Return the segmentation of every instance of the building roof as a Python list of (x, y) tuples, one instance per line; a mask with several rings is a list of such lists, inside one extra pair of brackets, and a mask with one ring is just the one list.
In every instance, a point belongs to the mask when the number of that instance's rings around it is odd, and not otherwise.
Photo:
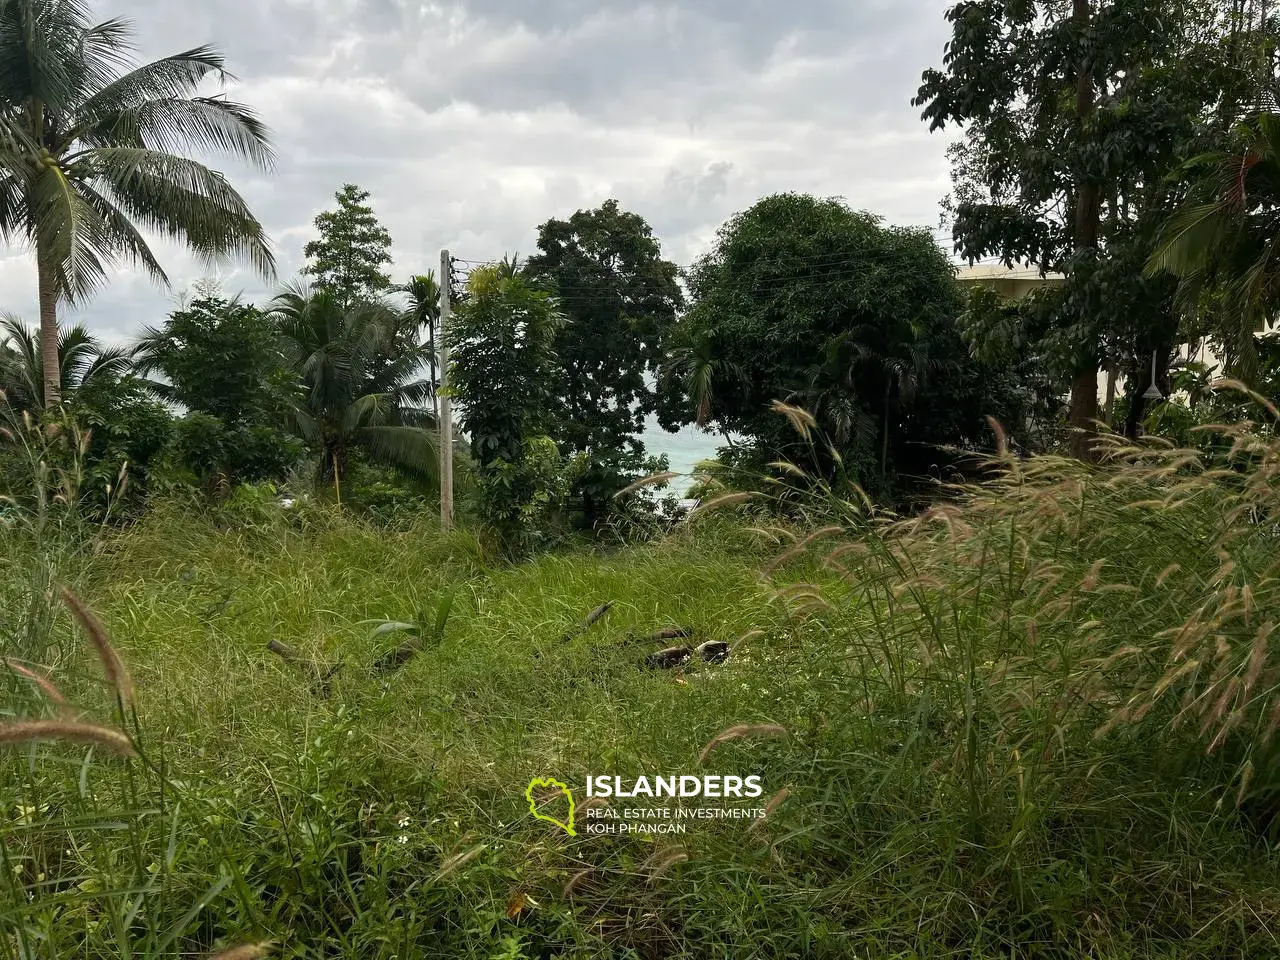
[(1061, 283), (1066, 277), (1058, 273), (1041, 274), (1039, 268), (1031, 266), (1018, 266), (1010, 268), (1000, 264), (980, 264), (960, 268), (957, 273), (957, 278), (962, 281), (1026, 281), (1052, 283)]

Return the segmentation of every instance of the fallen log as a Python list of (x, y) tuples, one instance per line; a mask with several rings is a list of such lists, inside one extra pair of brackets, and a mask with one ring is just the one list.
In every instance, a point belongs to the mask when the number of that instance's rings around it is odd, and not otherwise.
[(415, 637), (390, 650), (376, 661), (371, 670), (372, 674), (376, 677), (384, 676), (395, 672), (400, 669), (416, 656), (422, 650), (422, 643), (420, 639)]
[(342, 661), (325, 669), (318, 663), (305, 657), (291, 646), (273, 638), (266, 645), (268, 650), (278, 656), (290, 667), (307, 676), (309, 688), (313, 694), (325, 698), (330, 695), (333, 679), (344, 666)]
[(688, 662), (692, 655), (692, 651), (687, 647), (672, 647), (650, 655), (644, 659), (643, 665), (653, 669), (672, 669), (680, 666)]
[(690, 627), (668, 627), (653, 633), (638, 637), (633, 633), (626, 636), (623, 643), (630, 644), (646, 644), (676, 640), (688, 639), (694, 635), (694, 629)]
[(274, 638), (267, 642), (267, 649), (281, 657), (287, 663), (296, 667), (300, 667), (308, 662), (292, 647)]
[(562, 637), (562, 642), (568, 642), (583, 633), (600, 620), (608, 613), (612, 606), (612, 600), (602, 604), (590, 612), (582, 623), (578, 624)]
[(721, 663), (728, 659), (731, 648), (727, 642), (714, 640), (704, 642), (694, 650), (705, 663)]
[(332, 693), (332, 681), (345, 666), (341, 661), (330, 667), (316, 678), (310, 687), (314, 695), (327, 699)]

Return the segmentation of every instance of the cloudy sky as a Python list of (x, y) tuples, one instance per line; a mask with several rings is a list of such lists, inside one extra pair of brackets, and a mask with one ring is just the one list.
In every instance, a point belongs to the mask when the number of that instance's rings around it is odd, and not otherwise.
[[(946, 34), (945, 0), (393, 0), (99, 0), (98, 14), (133, 19), (141, 57), (156, 57), (210, 41), (222, 48), (240, 81), (229, 92), (257, 109), (274, 130), (279, 157), (273, 174), (258, 174), (229, 162), (219, 165), (248, 198), (275, 242), (282, 281), (295, 275), (316, 214), (344, 181), (362, 184), (394, 239), (395, 279), (433, 267), (444, 245), (463, 258), (486, 259), (533, 249), (537, 223), (615, 198), (650, 221), (668, 257), (684, 264), (706, 250), (719, 224), (763, 195), (786, 189), (838, 196), (898, 223), (937, 227), (939, 198), (947, 191), (946, 137), (929, 133), (910, 103), (923, 68), (939, 63)], [(112, 341), (164, 317), (176, 293), (208, 273), (176, 247), (157, 246), (174, 286), (169, 291), (124, 268), (94, 300), (70, 314)], [(23, 250), (0, 258), (0, 307), (35, 320), (35, 274)], [(224, 289), (262, 298), (271, 291), (262, 281), (233, 266), (221, 272)]]

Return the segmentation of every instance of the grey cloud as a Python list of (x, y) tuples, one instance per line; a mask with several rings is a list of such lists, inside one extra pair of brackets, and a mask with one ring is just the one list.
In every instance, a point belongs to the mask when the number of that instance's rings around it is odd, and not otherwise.
[[(98, 0), (100, 16), (129, 16), (138, 26), (140, 55), (158, 56), (210, 41), (220, 45), (242, 82), (232, 94), (255, 107), (276, 132), (280, 165), (270, 177), (218, 161), (254, 207), (276, 243), (283, 281), (295, 275), (313, 218), (343, 181), (362, 184), (395, 239), (396, 277), (435, 266), (442, 245), (476, 260), (532, 251), (538, 223), (615, 197), (650, 221), (668, 256), (683, 264), (705, 251), (722, 221), (766, 193), (791, 189), (840, 196), (900, 223), (933, 224), (947, 184), (944, 137), (929, 136), (909, 102), (923, 69), (941, 60), (946, 0), (686, 0), (680, 3), (633, 0), (345, 0)], [(113, 338), (128, 336), (172, 310), (174, 293), (210, 271), (176, 247), (160, 244), (160, 257), (174, 280), (171, 292), (126, 269), (96, 299), (66, 314)], [(21, 255), (0, 259), (0, 305), (34, 318), (34, 276)], [(234, 264), (221, 272), (224, 289), (262, 300), (275, 289)]]
[[(632, 2), (534, 4), (535, 13), (527, 5), (476, 0), (451, 10), (437, 8), (426, 23), (387, 33), (362, 35), (342, 61), (344, 69), (392, 71), (412, 98), (427, 110), (461, 99), (491, 109), (527, 108), (559, 101), (586, 115), (611, 118), (681, 116), (709, 90), (722, 107), (725, 92), (748, 97), (754, 90), (753, 80), (782, 61), (814, 57), (855, 59), (865, 50), (883, 51), (920, 37), (919, 16), (940, 10), (937, 0), (907, 0), (854, 3), (808, 2), (781, 7), (776, 3), (730, 3), (708, 0), (667, 5)], [(875, 71), (867, 70), (861, 78), (864, 95), (877, 89)]]

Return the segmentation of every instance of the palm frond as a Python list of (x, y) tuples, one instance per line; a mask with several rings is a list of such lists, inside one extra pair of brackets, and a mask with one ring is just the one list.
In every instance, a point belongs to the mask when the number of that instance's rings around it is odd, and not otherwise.
[(389, 398), (384, 394), (368, 394), (357, 399), (345, 408), (339, 421), (340, 428), (344, 434), (353, 434), (365, 427), (386, 425), (390, 407)]
[(1192, 205), (1176, 212), (1162, 230), (1155, 249), (1144, 271), (1148, 277), (1167, 271), (1177, 276), (1186, 276), (1203, 269), (1231, 227), (1232, 219), (1228, 200), (1219, 199), (1212, 202)]
[(101, 237), (107, 247), (103, 252), (105, 256), (115, 260), (122, 260), (136, 266), (142, 266), (150, 277), (158, 283), (167, 284), (168, 278), (144, 237), (131, 220), (113, 204), (86, 183), (77, 183), (76, 189), (81, 198), (97, 215), (103, 226)]
[(113, 197), (122, 210), (132, 218), (158, 232), (184, 241), (196, 253), (212, 262), (235, 255), (246, 260), (261, 274), (270, 279), (275, 273), (274, 256), (263, 230), (238, 192), (230, 185), (225, 176), (198, 162), (156, 150), (133, 147), (110, 147), (85, 150), (82, 158), (93, 164), (106, 194)]
[(76, 73), (77, 87), (81, 94), (100, 89), (111, 82), (119, 73), (132, 65), (133, 31), (131, 23), (123, 18), (113, 18), (84, 30), (80, 35), (73, 67)]
[(80, 68), (78, 54), (83, 36), (90, 28), (88, 4), (78, 0), (5, 0), (0, 6), (0, 102), (17, 104), (36, 99), (55, 108), (73, 103), (81, 96), (84, 73)]
[(85, 124), (94, 125), (153, 100), (192, 96), (206, 78), (212, 75), (220, 79), (230, 79), (223, 56), (213, 46), (204, 45), (136, 67), (105, 84), (85, 100), (79, 112)]
[(100, 347), (83, 370), (80, 376), (79, 386), (100, 379), (112, 379), (122, 377), (132, 371), (132, 351), (126, 347)]
[(96, 210), (85, 199), (58, 165), (47, 166), (32, 181), (24, 203), (23, 219), (37, 250), (49, 259), (46, 265), (55, 273), (59, 288), (73, 302), (89, 294), (105, 279), (106, 273), (103, 252), (112, 250), (112, 242)]
[(129, 146), (172, 154), (192, 149), (204, 152), (218, 151), (246, 159), (258, 169), (266, 171), (273, 167), (275, 160), (266, 126), (248, 106), (218, 97), (206, 98), (165, 97), (148, 100), (100, 119), (80, 132), (79, 139), (92, 146)]
[[(130, 372), (133, 364), (133, 349), (126, 347), (107, 347), (83, 325), (58, 327), (58, 351), (61, 388), (64, 395), (70, 395), (87, 383), (98, 379), (122, 376)], [(0, 319), (0, 347), (7, 347), (9, 352), (3, 373), (4, 387), (15, 392), (20, 405), (38, 406), (43, 390), (43, 358), (41, 350), (41, 334), (38, 328), (30, 327), (18, 317), (7, 315)]]
[(370, 455), (385, 463), (429, 479), (434, 479), (437, 475), (438, 458), (435, 432), (416, 427), (383, 425), (363, 427), (357, 434), (357, 439)]

